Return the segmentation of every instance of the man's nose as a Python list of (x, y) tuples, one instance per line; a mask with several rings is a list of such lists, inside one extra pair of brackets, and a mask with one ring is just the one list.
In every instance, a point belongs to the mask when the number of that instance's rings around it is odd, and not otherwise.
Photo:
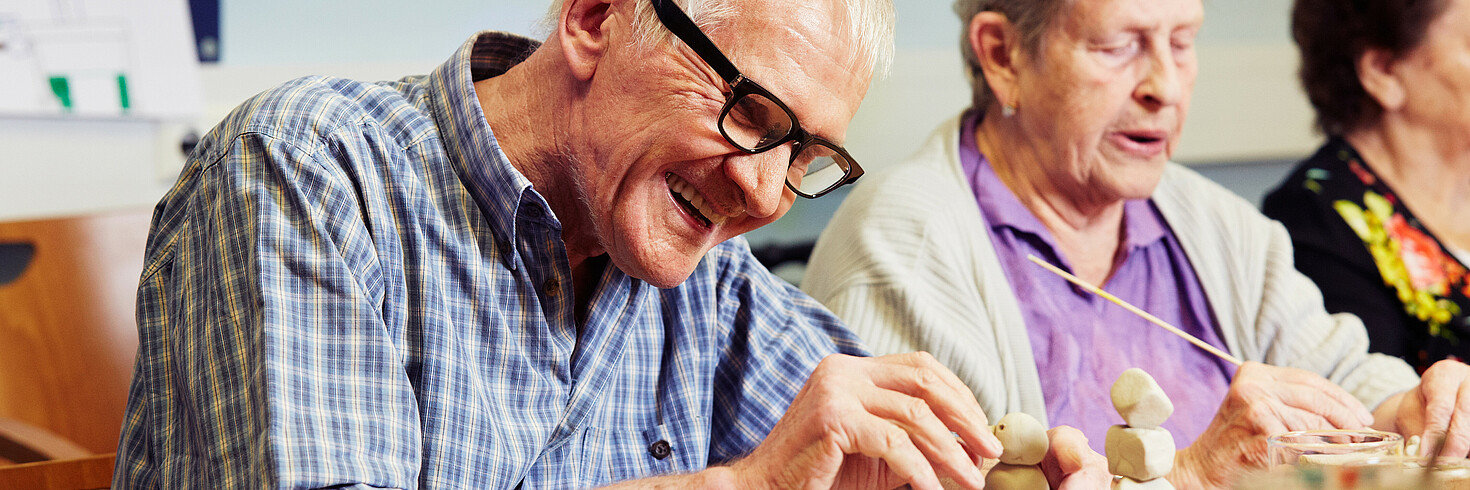
[(727, 159), (724, 169), (727, 175), (743, 193), (745, 210), (748, 215), (759, 219), (768, 218), (778, 211), (784, 191), (786, 176), (792, 145), (789, 143), (762, 153), (750, 154), (738, 154)]

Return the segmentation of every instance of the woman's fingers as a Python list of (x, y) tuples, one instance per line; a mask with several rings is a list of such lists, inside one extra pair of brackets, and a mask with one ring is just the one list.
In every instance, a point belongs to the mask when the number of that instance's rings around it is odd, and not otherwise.
[(1088, 444), (1088, 440), (1082, 432), (1070, 426), (1060, 426), (1048, 430), (1049, 451), (1041, 466), (1051, 487), (1061, 489), (1069, 489), (1076, 488), (1089, 489), (1106, 487), (1111, 479), (1107, 466), (1106, 458), (1092, 450)]
[(1294, 368), (1276, 368), (1277, 376), (1289, 386), (1299, 387), (1291, 393), (1311, 393), (1308, 397), (1294, 397), (1287, 401), (1295, 407), (1311, 410), (1315, 407), (1322, 407), (1321, 413), (1333, 422), (1334, 426), (1341, 428), (1360, 428), (1373, 424), (1373, 414), (1365, 405), (1341, 387), (1317, 374)]
[[(1242, 368), (1233, 382), (1225, 406), (1244, 407), (1246, 417), (1265, 424), (1272, 418), (1280, 420), (1282, 426), (1313, 428), (1335, 428), (1356, 429), (1372, 424), (1372, 414), (1367, 408), (1344, 390), (1322, 377), (1299, 369), (1278, 367), (1248, 362)], [(1268, 424), (1270, 429), (1277, 429), (1276, 424)]]
[(1437, 425), (1432, 427), (1443, 431), (1439, 435), (1443, 435), (1444, 447), (1441, 453), (1441, 457), (1456, 458), (1464, 458), (1470, 451), (1470, 384), (1464, 380), (1460, 380), (1452, 394), (1450, 389), (1443, 390), (1441, 397), (1449, 400), (1438, 402), (1450, 404), (1448, 419), (1443, 428)]

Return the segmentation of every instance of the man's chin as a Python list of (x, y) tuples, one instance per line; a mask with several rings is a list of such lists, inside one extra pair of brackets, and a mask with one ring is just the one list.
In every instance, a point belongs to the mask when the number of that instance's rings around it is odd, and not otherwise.
[(687, 280), (694, 270), (675, 271), (664, 270), (656, 273), (642, 274), (648, 277), (638, 277), (638, 275), (632, 276), (661, 289), (667, 289), (677, 287)]
[[(616, 266), (630, 276), (662, 289), (674, 288), (680, 285), (688, 279), (699, 262), (699, 260), (688, 261), (682, 257), (671, 260), (660, 260), (656, 257), (650, 257), (648, 260), (626, 266), (613, 262)], [(683, 265), (686, 261), (687, 265)]]

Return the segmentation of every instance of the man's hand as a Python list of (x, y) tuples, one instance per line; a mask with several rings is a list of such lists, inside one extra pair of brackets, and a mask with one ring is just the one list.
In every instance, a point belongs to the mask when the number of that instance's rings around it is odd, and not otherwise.
[(1444, 447), (1440, 456), (1447, 458), (1464, 458), (1470, 455), (1470, 366), (1455, 360), (1443, 360), (1432, 365), (1423, 375), (1417, 387), (1399, 395), (1384, 404), (1391, 410), (1396, 405), (1396, 427), (1384, 427), (1390, 430), (1396, 430), (1405, 436), (1421, 435), (1421, 455), (1429, 455), (1438, 441), (1443, 441)]
[(1108, 488), (1112, 479), (1106, 457), (1092, 450), (1088, 444), (1088, 439), (1078, 430), (1072, 427), (1062, 426), (1048, 430), (1049, 449), (1040, 466), (1052, 489), (1065, 490), (1078, 490)]
[(981, 458), (998, 458), (1002, 450), (972, 392), (951, 372), (926, 353), (892, 355), (871, 359), (837, 355), (829, 356), (818, 365), (781, 420), (754, 453), (730, 466), (739, 488), (892, 488), (907, 483), (918, 489), (940, 489), (939, 476), (947, 477), (966, 488), (982, 488), (984, 483), (978, 464)]
[(1229, 488), (1240, 474), (1267, 467), (1266, 436), (1289, 431), (1324, 429), (1361, 429), (1372, 423), (1372, 413), (1346, 391), (1318, 375), (1302, 370), (1248, 362), (1240, 367), (1220, 408), (1210, 425), (1192, 445), (1176, 453), (1175, 467), (1168, 477), (1176, 488)]

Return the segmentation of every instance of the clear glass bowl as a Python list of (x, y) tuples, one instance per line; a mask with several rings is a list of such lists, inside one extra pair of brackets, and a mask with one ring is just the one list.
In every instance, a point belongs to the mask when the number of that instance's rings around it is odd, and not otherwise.
[(1402, 436), (1395, 433), (1366, 430), (1315, 430), (1291, 432), (1273, 435), (1267, 438), (1269, 462), (1271, 466), (1286, 465), (1309, 465), (1336, 466), (1350, 464), (1366, 464), (1393, 461), (1398, 461), (1403, 456), (1404, 440)]

